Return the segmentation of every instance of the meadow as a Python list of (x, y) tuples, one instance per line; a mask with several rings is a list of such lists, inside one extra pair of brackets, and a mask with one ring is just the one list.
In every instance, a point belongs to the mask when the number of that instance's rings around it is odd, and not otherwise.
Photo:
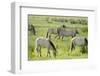
[(28, 31), (28, 59), (29, 61), (36, 60), (44, 60), (59, 59), (81, 59), (88, 58), (88, 54), (87, 52), (85, 53), (82, 52), (81, 48), (77, 46), (74, 51), (70, 52), (69, 49), (70, 47), (71, 37), (64, 37), (63, 41), (62, 39), (55, 38), (56, 35), (52, 34), (51, 39), (51, 40), (54, 44), (57, 50), (57, 55), (55, 59), (53, 56), (49, 57), (47, 57), (47, 48), (41, 48), (42, 57), (38, 57), (34, 49), (35, 49), (35, 42), (36, 38), (42, 37), (46, 37), (46, 35), (48, 28), (55, 28), (59, 27), (64, 24), (66, 26), (71, 28), (72, 27), (77, 28), (79, 32), (80, 33), (76, 35), (79, 36), (88, 37), (88, 18), (86, 17), (77, 17), (71, 16), (73, 17), (69, 16), (64, 17), (62, 16), (40, 16), (32, 15), (28, 15), (28, 25), (32, 24), (33, 25), (34, 25), (36, 31), (36, 35), (32, 35), (34, 34), (30, 31)]

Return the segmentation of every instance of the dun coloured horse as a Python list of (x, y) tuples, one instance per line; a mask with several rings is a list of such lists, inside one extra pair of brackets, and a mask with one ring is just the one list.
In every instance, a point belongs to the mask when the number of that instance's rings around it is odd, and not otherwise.
[(58, 35), (60, 39), (61, 36), (63, 40), (63, 37), (67, 37), (71, 36), (72, 38), (76, 36), (76, 34), (80, 34), (79, 33), (77, 29), (73, 29), (65, 28), (67, 29), (63, 28), (60, 28), (58, 31)]
[(88, 41), (86, 37), (75, 37), (73, 38), (72, 38), (70, 47), (70, 51), (73, 51), (74, 50), (76, 46), (80, 46), (82, 48), (80, 49), (85, 49), (86, 52), (88, 48)]
[[(37, 38), (35, 42), (35, 49), (40, 57), (41, 57), (41, 47), (47, 48), (48, 49), (47, 54), (47, 56), (51, 56), (50, 53), (51, 50), (52, 52), (54, 57), (56, 57), (56, 53), (57, 53), (56, 49), (52, 41), (47, 38)], [(42, 51), (43, 51), (43, 50), (42, 49)]]
[(49, 28), (46, 35), (46, 38), (51, 38), (51, 34), (55, 34), (57, 38), (58, 34), (58, 31), (62, 28), (66, 28), (66, 26), (64, 25), (61, 26), (56, 28)]

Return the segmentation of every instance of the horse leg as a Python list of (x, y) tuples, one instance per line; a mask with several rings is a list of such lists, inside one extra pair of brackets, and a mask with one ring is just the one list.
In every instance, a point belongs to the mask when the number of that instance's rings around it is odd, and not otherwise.
[(62, 36), (62, 41), (64, 37), (65, 36)]
[(70, 53), (72, 50), (72, 43), (71, 41), (70, 48)]
[(50, 50), (48, 48), (47, 57), (50, 56)]
[(35, 32), (32, 28), (32, 32), (34, 36), (35, 34)]
[(73, 47), (72, 51), (74, 49), (75, 51), (75, 45), (73, 43)]
[(39, 56), (41, 57), (42, 56), (41, 53), (41, 47), (40, 45), (39, 52)]
[(48, 38), (49, 32), (47, 32), (46, 37), (47, 38)]
[(86, 45), (86, 49), (88, 52), (88, 45)]
[(39, 48), (37, 47), (36, 49), (38, 57), (39, 57)]
[(85, 51), (85, 46), (81, 46), (81, 52), (84, 53), (85, 53), (86, 49)]
[(88, 46), (86, 44), (86, 53), (88, 53)]
[(39, 58), (41, 55), (41, 50), (39, 45), (37, 48), (36, 46), (36, 50)]
[(85, 50), (85, 53), (88, 53), (88, 49), (87, 45), (84, 46)]
[(53, 56), (56, 57), (56, 51), (53, 50)]
[(49, 36), (49, 39), (51, 39), (51, 33)]
[(61, 36), (59, 34), (58, 38), (59, 40)]
[(70, 51), (71, 53), (74, 48), (75, 50), (75, 47), (72, 41), (70, 47)]

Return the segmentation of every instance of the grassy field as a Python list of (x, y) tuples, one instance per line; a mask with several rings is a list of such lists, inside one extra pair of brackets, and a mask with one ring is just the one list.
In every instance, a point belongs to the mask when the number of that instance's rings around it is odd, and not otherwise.
[(87, 24), (75, 23), (71, 24), (73, 23), (70, 23), (71, 18), (72, 19), (78, 21), (76, 20), (84, 19), (86, 21), (89, 19), (86, 17), (62, 17), (58, 16), (60, 17), (52, 16), (39, 16), (29, 15), (28, 18), (28, 24), (33, 24), (36, 30), (36, 35), (33, 35), (31, 31), (28, 31), (28, 59), (29, 61), (36, 60), (41, 60), (56, 59), (78, 59), (87, 58), (88, 56), (88, 54), (86, 53), (82, 53), (81, 48), (77, 46), (75, 50), (73, 52), (69, 52), (70, 43), (71, 39), (71, 37), (64, 37), (63, 41), (62, 39), (58, 39), (54, 37), (57, 35), (52, 35), (52, 38), (51, 39), (55, 46), (58, 52), (57, 55), (57, 56), (55, 59), (53, 56), (49, 57), (47, 57), (47, 48), (43, 48), (41, 49), (42, 55), (42, 57), (38, 57), (36, 53), (35, 52), (34, 47), (35, 49), (35, 39), (39, 37), (46, 37), (47, 29), (50, 28), (55, 28), (59, 27), (64, 24), (65, 25), (69, 27), (73, 27), (78, 29), (79, 33), (78, 36), (82, 36), (87, 37), (88, 33), (88, 28)]

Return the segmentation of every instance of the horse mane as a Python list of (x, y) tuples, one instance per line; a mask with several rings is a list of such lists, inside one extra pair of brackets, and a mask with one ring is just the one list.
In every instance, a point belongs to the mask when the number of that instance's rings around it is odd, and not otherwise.
[(52, 46), (55, 51), (56, 51), (56, 49), (54, 45), (50, 39), (49, 42)]

